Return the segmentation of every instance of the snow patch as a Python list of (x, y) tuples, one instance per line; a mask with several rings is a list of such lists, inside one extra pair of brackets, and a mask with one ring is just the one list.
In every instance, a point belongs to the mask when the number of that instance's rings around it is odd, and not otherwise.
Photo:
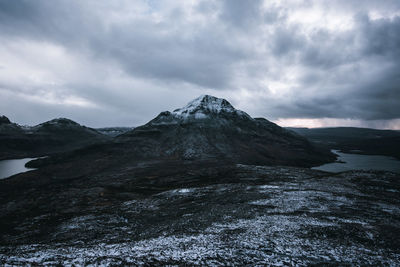
[(188, 103), (185, 107), (178, 109), (174, 110), (171, 114), (177, 117), (185, 119), (189, 118), (200, 119), (205, 119), (209, 117), (205, 113), (213, 113), (218, 114), (222, 112), (234, 114), (251, 119), (251, 117), (246, 113), (242, 111), (235, 109), (227, 100), (208, 95), (203, 95)]

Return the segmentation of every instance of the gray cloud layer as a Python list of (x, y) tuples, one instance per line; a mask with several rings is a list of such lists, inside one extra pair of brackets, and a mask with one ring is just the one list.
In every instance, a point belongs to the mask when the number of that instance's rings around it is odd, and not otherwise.
[(291, 1), (279, 2), (227, 0), (181, 1), (57, 1), (0, 0), (0, 112), (22, 123), (35, 123), (58, 116), (67, 116), (92, 126), (115, 125), (135, 125), (145, 122), (161, 110), (174, 109), (200, 94), (208, 93), (227, 98), (242, 109), (252, 114), (273, 119), (296, 118), (349, 118), (363, 120), (387, 120), (400, 118), (400, 2), (388, 0), (383, 3), (379, 1)]

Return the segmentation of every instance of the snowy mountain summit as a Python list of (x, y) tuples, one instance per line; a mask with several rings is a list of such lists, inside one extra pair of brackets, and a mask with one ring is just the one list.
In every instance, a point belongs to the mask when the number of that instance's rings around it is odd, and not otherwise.
[(227, 100), (208, 95), (203, 95), (191, 101), (185, 106), (181, 108), (176, 109), (172, 112), (166, 111), (161, 113), (154, 119), (149, 123), (154, 125), (159, 124), (191, 123), (191, 122), (214, 119), (215, 118), (235, 118), (249, 120), (253, 120), (248, 114), (240, 110), (235, 109)]
[(235, 109), (227, 100), (208, 95), (201, 95), (201, 96), (189, 102), (185, 107), (177, 109), (172, 112), (172, 115), (176, 117), (184, 120), (199, 119), (206, 119), (213, 115), (236, 115), (250, 119), (252, 118), (246, 113), (242, 111)]
[(208, 114), (212, 113), (216, 114), (223, 113), (235, 113), (239, 115), (246, 115), (248, 116), (245, 112), (237, 110), (230, 104), (227, 100), (208, 95), (202, 95), (188, 103), (185, 107), (174, 110), (172, 114), (183, 117), (194, 116), (198, 118), (202, 118)]

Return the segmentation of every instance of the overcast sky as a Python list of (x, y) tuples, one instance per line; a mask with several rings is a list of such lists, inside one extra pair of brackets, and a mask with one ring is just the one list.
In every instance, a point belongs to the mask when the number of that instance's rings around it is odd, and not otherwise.
[(357, 126), (400, 129), (400, 0), (279, 1), (199, 0), (90, 1), (52, 0), (0, 0), (0, 112), (19, 124), (34, 125), (56, 117), (66, 117), (91, 127), (114, 126), (135, 126), (145, 123), (164, 110), (171, 110), (183, 106), (192, 99), (202, 94), (209, 94), (227, 99), (236, 107), (256, 117), (264, 117), (285, 126)]

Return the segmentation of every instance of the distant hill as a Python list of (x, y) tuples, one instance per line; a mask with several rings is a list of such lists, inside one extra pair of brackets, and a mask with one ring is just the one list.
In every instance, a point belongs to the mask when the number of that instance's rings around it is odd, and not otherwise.
[(71, 120), (63, 118), (55, 119), (32, 127), (22, 126), (11, 122), (7, 117), (3, 116), (0, 119), (0, 159), (6, 159), (28, 157), (33, 157), (47, 155), (58, 152), (62, 152), (71, 150), (107, 140), (108, 138), (94, 129), (83, 126)]
[(287, 128), (317, 143), (329, 148), (342, 150), (344, 152), (348, 152), (364, 154), (372, 154), (392, 156), (400, 159), (400, 131), (371, 129), (367, 128), (345, 127), (336, 127), (334, 128)]

